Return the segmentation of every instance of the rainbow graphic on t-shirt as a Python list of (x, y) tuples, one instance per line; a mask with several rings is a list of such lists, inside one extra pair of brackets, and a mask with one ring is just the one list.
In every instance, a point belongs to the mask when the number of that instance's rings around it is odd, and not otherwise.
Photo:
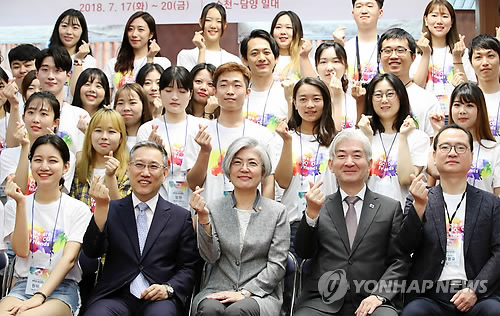
[(494, 116), (492, 116), (488, 115), (490, 128), (493, 134), (493, 136), (499, 136), (500, 134), (500, 118), (498, 118), (498, 114)]
[(348, 72), (349, 78), (350, 76), (353, 81), (357, 81), (368, 82), (374, 77), (378, 74), (377, 68), (377, 64), (367, 63), (363, 63), (362, 61), (361, 70), (361, 80), (360, 78), (359, 80), (360, 76), (358, 73), (358, 69), (354, 65), (348, 67)]
[[(303, 163), (301, 160), (301, 156), (293, 154), (292, 160), (293, 162), (293, 175), (300, 175), (305, 177), (310, 176), (315, 176), (321, 174), (326, 170), (328, 162), (328, 156), (323, 153), (318, 153), (317, 158), (316, 157), (316, 153), (305, 153)], [(317, 163), (320, 165), (316, 166), (316, 164)]]
[(223, 173), (221, 161), (223, 161), (225, 154), (227, 150), (222, 150), (222, 156), (221, 158), (221, 153), (218, 149), (216, 150), (212, 150), (212, 151), (209, 158), (208, 167), (208, 172), (214, 176), (217, 176)]
[(123, 85), (129, 83), (135, 83), (136, 79), (133, 73), (134, 72), (129, 71), (124, 73), (120, 72), (116, 73), (113, 80), (113, 83), (116, 89), (120, 88)]
[(455, 217), (452, 221), (451, 225), (451, 229), (450, 231), (450, 226), (448, 222), (448, 220), (446, 220), (446, 230), (448, 233), (448, 237), (460, 237), (458, 238), (453, 238), (447, 240), (453, 242), (447, 246), (449, 247), (456, 248), (459, 246), (459, 241), (462, 240), (463, 242), (464, 234), (464, 227), (463, 222), (459, 219)]
[(447, 70), (445, 69), (443, 70), (442, 66), (441, 66), (434, 64), (434, 65), (430, 63), (429, 68), (428, 74), (427, 81), (435, 84), (438, 83), (445, 84), (451, 82), (454, 76), (454, 67), (449, 65), (448, 64)]
[(70, 147), (72, 144), (73, 143), (70, 134), (64, 131), (62, 131), (58, 130), (56, 134), (58, 136), (65, 142), (68, 147)]
[(395, 176), (397, 175), (396, 171), (397, 161), (391, 157), (386, 158), (385, 154), (382, 154), (379, 158), (375, 159), (370, 170), (370, 176), (377, 176), (380, 178), (384, 178), (387, 176)]
[[(34, 225), (33, 230), (33, 238), (30, 242), (31, 248), (30, 250), (34, 253), (38, 251), (42, 252), (46, 254), (53, 254), (60, 251), (64, 249), (67, 241), (67, 237), (63, 230), (57, 228), (53, 233), (52, 229), (48, 230), (44, 230), (42, 227)], [(29, 223), (28, 228), (30, 240), (32, 236), (31, 223)], [(51, 243), (52, 234), (54, 233), (54, 239)]]
[(172, 152), (169, 152), (169, 163), (168, 161), (169, 166), (176, 165), (181, 167), (184, 156), (184, 146), (180, 144), (176, 143), (165, 147), (169, 150), (172, 149)]
[(490, 161), (484, 159), (480, 159), (477, 163), (473, 165), (469, 171), (467, 177), (473, 179), (478, 180), (482, 180), (488, 177), (492, 176), (492, 166)]
[(274, 131), (276, 129), (279, 122), (279, 118), (274, 115), (275, 114), (269, 113), (265, 113), (264, 116), (264, 120), (261, 115), (256, 113), (257, 112), (244, 112), (243, 115), (245, 117), (249, 120), (260, 125), (267, 127), (270, 131)]
[(354, 120), (353, 120), (345, 115), (343, 115), (342, 118), (342, 123), (341, 130), (352, 128), (354, 128), (355, 127)]

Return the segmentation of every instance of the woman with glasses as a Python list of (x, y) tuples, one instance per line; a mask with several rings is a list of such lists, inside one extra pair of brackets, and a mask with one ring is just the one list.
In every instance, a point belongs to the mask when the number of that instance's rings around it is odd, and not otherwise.
[[(473, 137), (473, 148), (468, 148), (468, 146), (440, 146), (438, 150), (445, 152), (450, 152), (454, 150), (455, 154), (459, 156), (472, 150), (473, 154), (473, 160), (471, 168), (468, 174), (468, 183), (474, 186), (500, 196), (500, 149), (489, 127), (487, 110), (484, 96), (480, 88), (476, 84), (470, 83), (462, 83), (455, 88), (452, 93), (450, 98), (449, 113), (449, 124), (455, 123), (470, 131)], [(444, 116), (440, 113), (431, 114), (430, 118), (435, 134), (444, 126)], [(429, 163), (427, 172), (439, 180), (439, 174), (434, 165)]]
[(359, 128), (371, 139), (373, 160), (368, 181), (369, 188), (373, 191), (394, 198), (403, 204), (407, 196), (412, 174), (417, 176), (427, 164), (429, 142), (429, 138), (425, 132), (416, 129), (416, 123), (409, 113), (411, 112), (407, 93), (403, 82), (391, 72), (375, 76), (367, 87), (365, 106), (365, 112), (358, 124)]
[(255, 138), (241, 137), (233, 142), (228, 148), (223, 164), (223, 173), (235, 185), (231, 194), (212, 201), (207, 206), (200, 194), (204, 189), (196, 188), (189, 204), (198, 213), (198, 225), (197, 230), (200, 254), (205, 261), (212, 265), (211, 272), (203, 283), (205, 285), (194, 299), (193, 310), (195, 315), (279, 315), (283, 295), (282, 280), (285, 274), (290, 234), (286, 208), (284, 205), (261, 196), (258, 187), (262, 180), (270, 174), (272, 169), (270, 157), (265, 148)]

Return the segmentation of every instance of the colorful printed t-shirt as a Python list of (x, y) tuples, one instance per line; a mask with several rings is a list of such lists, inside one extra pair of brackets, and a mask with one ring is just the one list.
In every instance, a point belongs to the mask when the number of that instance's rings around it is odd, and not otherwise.
[(288, 118), (288, 104), (284, 95), (284, 90), (280, 83), (274, 83), (271, 88), (265, 91), (258, 91), (252, 90), (243, 107), (243, 116), (253, 122), (267, 127), (270, 131), (274, 131), (278, 124), (280, 118)]
[(348, 128), (355, 128), (356, 124), (357, 116), (357, 104), (355, 99), (349, 93), (345, 93), (345, 96), (344, 101), (342, 107), (342, 117), (341, 126), (335, 126), (338, 131)]
[[(376, 132), (372, 139), (372, 166), (370, 170), (370, 175), (368, 181), (368, 187), (373, 191), (390, 197), (401, 202), (404, 207), (405, 200), (409, 192), (408, 190), (409, 186), (400, 185), (397, 172), (400, 134), (389, 134)], [(424, 167), (427, 165), (428, 153), (430, 143), (429, 138), (425, 133), (419, 130), (413, 130), (409, 135), (407, 139), (412, 166)]]
[[(276, 167), (279, 156), (277, 156), (277, 149), (281, 144), (277, 143), (276, 138), (268, 129), (260, 125), (247, 120), (241, 126), (233, 128), (228, 128), (218, 124), (217, 120), (208, 121), (207, 131), (211, 137), (211, 144), (212, 150), (209, 158), (207, 174), (204, 185), (205, 190), (203, 195), (207, 203), (218, 198), (220, 198), (234, 189), (232, 184), (227, 177), (223, 176), (222, 164), (225, 155), (230, 144), (237, 139), (243, 136), (252, 137), (259, 141), (267, 150), (272, 161), (273, 169)], [(191, 148), (196, 148), (197, 145), (192, 136), (188, 141), (185, 153), (186, 170), (192, 169), (198, 157), (196, 150), (191, 150)]]
[[(290, 69), (287, 74), (284, 74), (285, 69), (291, 62), (291, 56), (280, 56), (276, 65), (274, 69), (273, 74), (274, 81), (276, 81), (280, 82), (286, 79), (290, 79), (294, 81), (297, 81), (301, 79), (301, 76), (299, 71), (294, 71)], [(312, 64), (314, 65), (314, 61)]]
[(468, 183), (476, 187), (489, 192), (494, 193), (494, 188), (500, 187), (500, 147), (497, 142), (486, 140), (482, 140), (482, 145), (481, 147), (477, 141), (474, 141), (473, 158), (472, 166), (468, 173)]
[[(53, 270), (56, 265), (62, 256), (66, 243), (71, 241), (81, 243), (83, 242), (83, 237), (91, 218), (91, 214), (87, 205), (62, 193), (61, 201), (58, 200), (52, 203), (44, 205), (36, 203), (33, 208), (34, 197), (34, 193), (26, 197), (26, 213), (28, 224), (28, 230), (31, 250), (27, 258), (17, 257), (15, 267), (16, 276), (23, 277), (28, 277), (28, 272), (30, 267), (38, 267)], [(4, 237), (9, 235), (14, 231), (16, 216), (16, 202), (10, 199), (5, 206), (5, 220)], [(81, 269), (78, 263), (72, 268), (64, 278), (73, 280), (77, 282), (81, 281)], [(51, 266), (49, 265), (50, 257), (53, 260)], [(32, 206), (34, 216), (32, 218)]]
[(309, 182), (317, 183), (322, 179), (321, 175), (325, 172), (328, 167), (328, 148), (324, 146), (320, 146), (313, 135), (300, 135), (291, 130), (292, 140), (292, 151), (293, 177), (288, 187), (284, 192), (281, 203), (287, 206), (289, 223), (301, 220), (304, 211), (302, 202), (305, 202), (305, 194), (310, 188)]
[[(163, 116), (155, 119), (144, 124), (138, 129), (137, 142), (148, 140), (153, 125), (158, 125), (157, 134), (162, 138), (164, 147), (168, 153), (169, 161), (169, 172), (160, 190), (160, 194), (164, 199), (174, 203), (169, 197), (169, 192), (174, 186), (179, 190), (186, 191), (188, 200), (191, 196), (192, 192), (187, 183), (187, 172), (185, 166), (185, 149), (188, 141), (195, 138), (199, 130), (199, 126), (208, 124), (207, 120), (189, 115), (187, 115), (186, 121), (174, 124), (166, 123)], [(194, 154), (197, 158), (200, 149), (199, 145), (195, 143), (193, 147)], [(179, 206), (187, 207), (185, 204)]]
[(81, 116), (85, 116), (90, 122), (90, 116), (87, 111), (82, 108), (71, 105), (68, 103), (64, 102), (60, 115), (60, 119), (59, 124), (56, 131), (56, 135), (60, 137), (64, 140), (68, 147), (71, 152), (76, 155), (76, 153), (80, 152), (82, 148), (85, 135), (82, 131), (78, 129), (77, 124)]
[[(451, 82), (455, 74), (455, 68), (453, 62), (453, 56), (450, 52), (448, 47), (443, 48), (433, 48), (433, 52), (429, 64), (429, 68), (425, 89), (433, 93), (438, 99), (440, 104), (439, 111), (441, 112), (448, 113), (449, 105), (449, 97), (454, 88)], [(476, 81), (475, 73), (468, 58), (469, 54), (467, 49), (466, 49), (462, 58), (462, 61), (467, 79), (474, 82)], [(413, 77), (417, 70), (421, 61), (422, 56), (418, 53), (410, 69), (410, 77)]]
[(348, 78), (351, 82), (354, 81), (368, 82), (383, 68), (378, 66), (377, 61), (377, 41), (371, 42), (359, 42), (359, 51), (361, 75), (358, 72), (358, 66), (356, 48), (356, 36), (346, 42), (344, 47), (347, 55), (348, 68), (347, 73)]

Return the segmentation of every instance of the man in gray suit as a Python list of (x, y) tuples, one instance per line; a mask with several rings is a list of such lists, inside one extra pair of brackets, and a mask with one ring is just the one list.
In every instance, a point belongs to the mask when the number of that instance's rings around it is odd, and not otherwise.
[(360, 130), (347, 129), (337, 135), (330, 146), (329, 167), (336, 177), (340, 189), (335, 193), (325, 197), (319, 188), (322, 183), (315, 184), (306, 195), (307, 207), (298, 229), (295, 241), (297, 254), (303, 258), (312, 258), (310, 275), (306, 280), (294, 315), (299, 316), (324, 315), (397, 315), (396, 307), (400, 307), (401, 303), (398, 287), (391, 287), (391, 283), (404, 280), (408, 271), (408, 257), (404, 257), (398, 242), (398, 235), (402, 220), (402, 210), (399, 202), (369, 190), (365, 184), (368, 177), (371, 164), (371, 142)]

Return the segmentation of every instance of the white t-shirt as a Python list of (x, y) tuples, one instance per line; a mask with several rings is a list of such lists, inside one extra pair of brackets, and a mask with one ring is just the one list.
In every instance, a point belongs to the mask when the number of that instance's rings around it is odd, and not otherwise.
[(71, 152), (76, 155), (76, 153), (81, 151), (83, 146), (85, 135), (82, 131), (78, 129), (77, 124), (79, 120), (82, 115), (87, 117), (88, 121), (90, 121), (90, 116), (88, 112), (82, 108), (70, 105), (70, 104), (65, 102), (61, 110), (59, 126), (58, 126), (56, 134), (64, 140), (68, 146)]
[[(297, 81), (301, 78), (300, 73), (299, 71), (293, 71), (291, 68), (288, 72), (287, 75), (282, 78), (284, 72), (287, 65), (291, 63), (291, 56), (280, 56), (276, 65), (273, 72), (273, 79), (276, 81), (280, 82), (284, 80), (285, 79), (290, 79), (296, 81)], [(314, 65), (314, 61), (312, 64)]]
[[(389, 134), (376, 132), (372, 139), (372, 166), (370, 170), (370, 175), (368, 181), (368, 187), (373, 191), (385, 195), (401, 202), (403, 207), (408, 193), (409, 186), (404, 186), (399, 183), (397, 172), (400, 134)], [(429, 144), (429, 137), (423, 132), (419, 130), (413, 130), (409, 135), (407, 139), (411, 161), (413, 166), (423, 167), (427, 166)]]
[[(15, 265), (15, 272), (17, 277), (28, 277), (29, 267), (37, 267), (49, 269), (52, 271), (62, 257), (66, 243), (71, 241), (81, 243), (83, 243), (83, 238), (92, 215), (87, 205), (63, 193), (61, 199), (49, 204), (43, 204), (35, 203), (33, 209), (34, 193), (26, 197), (26, 213), (28, 224), (29, 240), (36, 252), (31, 253), (25, 258), (17, 257)], [(4, 237), (9, 236), (14, 230), (16, 218), (16, 211), (17, 205), (15, 200), (9, 200), (5, 206), (5, 212)], [(79, 282), (82, 274), (79, 264), (75, 264), (73, 268), (69, 271), (65, 278)], [(49, 263), (52, 251), (52, 263), (50, 267)], [(32, 209), (34, 215), (32, 218)]]
[[(158, 125), (157, 134), (162, 138), (164, 146), (168, 154), (169, 162), (169, 172), (159, 192), (163, 198), (173, 203), (169, 198), (169, 188), (170, 184), (182, 185), (181, 188), (187, 191), (188, 200), (191, 196), (192, 192), (187, 184), (187, 170), (185, 167), (185, 149), (188, 141), (195, 138), (199, 130), (199, 124), (208, 125), (208, 121), (202, 118), (187, 115), (186, 121), (174, 124), (164, 122), (164, 116), (145, 123), (139, 129), (137, 136), (137, 142), (148, 140), (153, 125)], [(194, 154), (197, 158), (200, 149), (199, 145), (195, 143), (191, 149), (195, 151)], [(181, 205), (179, 206), (187, 207), (187, 205)]]
[(353, 81), (358, 81), (360, 77), (362, 82), (368, 82), (374, 77), (378, 74), (378, 69), (382, 70), (381, 66), (377, 67), (377, 41), (369, 42), (359, 42), (359, 52), (361, 71), (361, 77), (358, 73), (358, 68), (356, 44), (356, 36), (346, 42), (344, 46), (347, 56), (348, 69), (347, 72), (348, 79), (352, 82)]
[(0, 153), (5, 147), (6, 149), (6, 134), (8, 126), (8, 122), (10, 115), (9, 113), (5, 113), (7, 114), (3, 117), (5, 118), (0, 119)]
[[(205, 190), (203, 195), (207, 203), (216, 199), (223, 197), (225, 192), (232, 191), (234, 188), (230, 181), (223, 175), (222, 162), (228, 148), (233, 141), (243, 136), (253, 137), (261, 143), (267, 150), (271, 159), (273, 167), (273, 172), (279, 158), (277, 154), (279, 145), (276, 144), (276, 139), (268, 129), (258, 124), (245, 120), (242, 126), (234, 128), (227, 128), (219, 124), (217, 120), (210, 120), (208, 124), (207, 132), (211, 135), (211, 144), (212, 150), (209, 158), (207, 174), (204, 185)], [(186, 170), (191, 169), (196, 162), (198, 156), (196, 150), (191, 150), (198, 146), (192, 137), (188, 140), (185, 152), (185, 162)]]
[(488, 94), (484, 94), (488, 115), (489, 120), (490, 128), (494, 136), (496, 137), (500, 135), (500, 91), (494, 93)]
[(411, 85), (406, 88), (411, 108), (411, 111), (418, 123), (418, 129), (425, 132), (429, 137), (433, 137), (434, 133), (429, 118), (429, 114), (439, 112), (439, 102), (435, 95), (428, 91), (422, 88), (416, 84), (412, 83)]
[(356, 124), (357, 116), (357, 105), (356, 101), (352, 96), (352, 95), (348, 93), (344, 93), (345, 97), (342, 106), (342, 122), (341, 126), (335, 126), (338, 131), (340, 131), (347, 128), (355, 128)]
[(482, 146), (475, 140), (473, 144), (473, 159), (472, 166), (468, 174), (468, 183), (476, 187), (489, 192), (494, 193), (494, 187), (500, 187), (500, 146), (495, 142), (488, 140), (482, 140)]
[[(136, 79), (136, 75), (140, 70), (147, 62), (147, 56), (139, 59), (134, 59), (134, 67), (132, 72), (121, 73), (116, 73), (115, 70), (116, 58), (112, 58), (105, 66), (103, 70), (107, 77), (109, 82), (110, 88), (114, 88), (113, 93), (113, 99), (118, 88), (127, 83), (134, 83)], [(164, 57), (154, 57), (154, 63), (161, 65), (165, 69), (171, 66), (171, 63), (168, 58)]]
[(129, 153), (133, 147), (134, 147), (137, 142), (137, 136), (127, 136), (127, 142), (126, 140), (127, 145), (127, 149)]
[[(239, 57), (235, 55), (230, 53), (223, 49), (219, 51), (215, 51), (205, 50), (205, 62), (213, 65), (216, 67), (228, 62), (235, 62), (239, 64), (243, 64), (242, 63)], [(189, 71), (198, 64), (199, 49), (196, 47), (192, 49), (184, 49), (179, 52), (177, 56), (177, 66), (183, 66)]]
[[(443, 193), (444, 200), (447, 206), (448, 214), (444, 209), (443, 214), (447, 229), (449, 225), (448, 213), (451, 220), (456, 209), (457, 211), (452, 221), (451, 228), (447, 230), (447, 238), (446, 261), (438, 281), (453, 280), (468, 280), (465, 270), (465, 264), (463, 248), (464, 244), (465, 213), (466, 207), (466, 194), (451, 195)], [(462, 196), (464, 196), (463, 201), (460, 203)]]
[(321, 175), (328, 167), (328, 148), (324, 146), (319, 146), (319, 144), (313, 135), (298, 134), (294, 131), (290, 131), (292, 138), (292, 153), (293, 175), (292, 179), (288, 187), (284, 192), (281, 202), (287, 207), (289, 223), (301, 220), (305, 207), (305, 195), (310, 187), (309, 182), (317, 183), (322, 179)]
[[(19, 160), (21, 151), (21, 146), (17, 146), (19, 147), (5, 148), (0, 156), (0, 184), (4, 185), (5, 183), (6, 177), (12, 174), (15, 174)], [(70, 150), (70, 165), (69, 169), (63, 177), (65, 181), (64, 182), (64, 192), (68, 193), (70, 192), (74, 174), (75, 166), (75, 156)], [(24, 195), (28, 195), (36, 191), (36, 184), (34, 179), (31, 173), (31, 167), (29, 167), (28, 175), (29, 177), (27, 190)]]
[[(73, 64), (76, 54), (71, 56), (72, 62), (72, 68), (70, 72), (70, 77), (66, 83), (65, 83), (63, 95), (63, 100), (69, 103), (72, 103), (73, 97), (71, 93), (70, 85), (73, 78), (71, 77), (74, 71), (74, 64)], [(84, 58), (83, 63), (83, 70), (90, 68), (96, 68), (97, 66), (97, 62), (95, 58), (91, 55), (89, 54)], [(77, 80), (77, 78), (74, 79)]]
[[(438, 99), (440, 103), (440, 112), (448, 113), (449, 105), (449, 98), (454, 88), (451, 82), (455, 74), (455, 68), (453, 64), (453, 56), (450, 52), (448, 47), (442, 48), (433, 48), (433, 53), (429, 65), (429, 69), (425, 89), (433, 93)], [(462, 58), (462, 62), (464, 67), (465, 73), (469, 81), (476, 82), (476, 76), (468, 58), (468, 50), (466, 49)], [(418, 53), (410, 69), (410, 77), (413, 77), (417, 70), (421, 61), (422, 56)]]
[(279, 123), (279, 118), (288, 118), (288, 104), (284, 96), (284, 90), (280, 83), (274, 82), (271, 87), (271, 88), (265, 91), (256, 91), (252, 89), (243, 107), (243, 116), (253, 122), (267, 127), (270, 131), (274, 131)]

